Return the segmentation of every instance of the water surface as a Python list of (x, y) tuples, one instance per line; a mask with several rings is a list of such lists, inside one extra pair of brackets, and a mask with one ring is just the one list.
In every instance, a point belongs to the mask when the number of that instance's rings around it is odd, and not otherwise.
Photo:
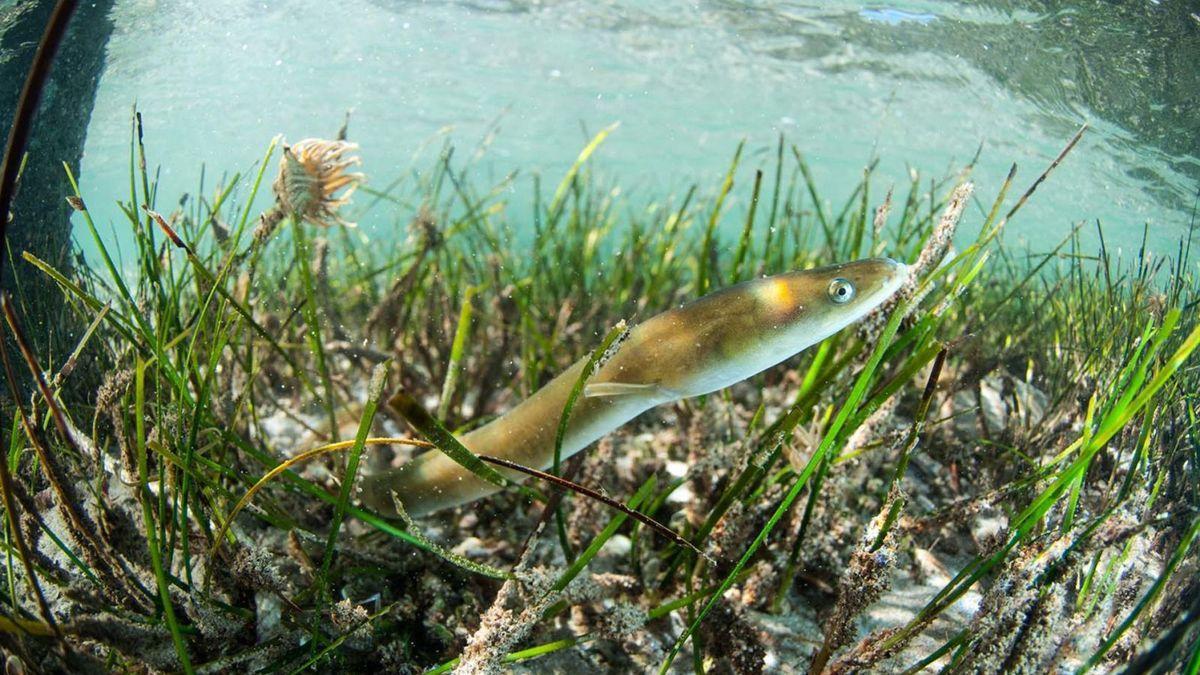
[[(439, 2), (285, 0), (280, 2), (128, 0), (117, 3), (116, 24), (84, 155), (81, 185), (101, 224), (122, 221), (112, 198), (128, 195), (129, 111), (134, 100), (144, 114), (150, 166), (161, 166), (162, 200), (195, 191), (204, 163), (210, 188), (218, 171), (246, 171), (273, 137), (332, 136), (352, 108), (351, 138), (361, 144), (365, 170), (378, 187), (415, 167), (429, 168), (446, 137), (453, 141), (463, 162), (491, 131), (499, 132), (479, 162), (478, 178), (491, 180), (519, 170), (507, 209), (515, 228), (529, 222), (533, 174), (555, 183), (592, 133), (613, 122), (622, 123), (596, 156), (596, 166), (636, 201), (661, 198), (696, 181), (714, 189), (739, 141), (748, 141), (746, 171), (770, 165), (779, 133), (805, 153), (826, 198), (836, 202), (847, 195), (871, 157), (878, 157), (877, 185), (905, 185), (911, 169), (939, 178), (983, 149), (975, 173), (980, 199), (990, 202), (1012, 162), (1019, 164), (1018, 186), (1028, 185), (1084, 121), (1092, 131), (1012, 226), (1007, 236), (1046, 249), (1078, 222), (1103, 223), (1108, 242), (1132, 250), (1148, 225), (1154, 249), (1169, 253), (1186, 233), (1197, 189), (1197, 103), (1200, 20), (1183, 9), (1146, 2), (897, 2), (893, 3), (576, 0)], [(372, 210), (362, 222), (365, 235), (387, 241), (410, 213)], [(749, 197), (748, 174), (734, 191), (743, 204)], [(127, 232), (112, 235), (129, 251)]]

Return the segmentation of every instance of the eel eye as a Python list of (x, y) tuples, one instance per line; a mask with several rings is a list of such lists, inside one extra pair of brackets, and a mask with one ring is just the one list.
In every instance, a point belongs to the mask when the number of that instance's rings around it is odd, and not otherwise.
[(850, 301), (854, 297), (856, 292), (853, 283), (844, 278), (835, 278), (831, 283), (828, 290), (828, 294), (831, 301), (837, 304), (843, 304)]

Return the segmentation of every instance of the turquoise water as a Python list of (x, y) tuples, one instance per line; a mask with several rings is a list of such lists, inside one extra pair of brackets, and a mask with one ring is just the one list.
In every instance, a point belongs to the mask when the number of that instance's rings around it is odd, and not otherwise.
[[(875, 181), (905, 187), (910, 168), (938, 178), (983, 150), (974, 175), (981, 200), (990, 202), (1012, 162), (1019, 163), (1018, 187), (1028, 186), (1084, 121), (1092, 131), (1007, 231), (1006, 239), (1048, 249), (1081, 220), (1094, 242), (1094, 221), (1103, 222), (1107, 243), (1132, 251), (1149, 225), (1152, 249), (1168, 254), (1187, 233), (1200, 174), (1194, 116), (1195, 77), (1183, 64), (1199, 62), (1200, 19), (1150, 3), (903, 3), (554, 1), (403, 2), (390, 0), (247, 2), (216, 0), (206, 3), (121, 1), (82, 161), (82, 191), (112, 240), (131, 250), (114, 199), (128, 195), (129, 111), (135, 100), (144, 117), (150, 166), (161, 166), (160, 207), (169, 210), (180, 193), (194, 192), (205, 164), (210, 190), (218, 173), (249, 170), (274, 135), (331, 137), (351, 108), (350, 138), (359, 143), (370, 183), (382, 187), (410, 169), (431, 167), (445, 137), (452, 140), (464, 160), (491, 131), (497, 131), (475, 174), (498, 180), (514, 169), (521, 173), (507, 199), (514, 228), (528, 221), (534, 174), (556, 183), (592, 133), (616, 121), (621, 125), (595, 156), (596, 169), (621, 185), (633, 203), (661, 198), (694, 182), (714, 190), (740, 139), (747, 140), (746, 172), (771, 165), (779, 133), (804, 151), (826, 198), (840, 204), (872, 156), (880, 157)], [(376, 208), (361, 221), (363, 235), (386, 242), (411, 214)], [(733, 192), (743, 205), (749, 198), (748, 173)]]

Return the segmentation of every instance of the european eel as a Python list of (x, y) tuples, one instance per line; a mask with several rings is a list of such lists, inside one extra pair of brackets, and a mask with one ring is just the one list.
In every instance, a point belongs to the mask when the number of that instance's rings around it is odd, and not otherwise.
[[(613, 354), (594, 372), (572, 410), (560, 453), (564, 460), (653, 406), (720, 390), (760, 372), (821, 341), (869, 314), (897, 292), (908, 276), (908, 266), (887, 258), (875, 258), (759, 278), (734, 285), (657, 315), (632, 328)], [(541, 470), (552, 465), (557, 428), (563, 408), (589, 358), (585, 356), (506, 414), (459, 438), (470, 451), (500, 458)], [(393, 490), (413, 517), (477, 500), (501, 489), (479, 478), (438, 450), (430, 450), (401, 466), (363, 477), (360, 498), (368, 507), (394, 515)], [(519, 482), (526, 475), (500, 468), (500, 472)]]

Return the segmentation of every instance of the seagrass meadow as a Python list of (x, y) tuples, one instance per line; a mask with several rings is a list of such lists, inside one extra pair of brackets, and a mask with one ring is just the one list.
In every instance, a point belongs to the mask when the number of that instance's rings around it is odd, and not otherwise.
[[(391, 185), (373, 186), (353, 171), (355, 147), (342, 140), (269, 143), (252, 172), (209, 178), (188, 195), (159, 195), (138, 134), (132, 134), (129, 194), (74, 196), (89, 261), (61, 271), (28, 253), (10, 251), (13, 271), (51, 278), (86, 330), (68, 361), (48, 363), (13, 310), (28, 301), (18, 292), (5, 300), (6, 380), (33, 379), (32, 394), (5, 395), (7, 454), (0, 470), (4, 517), (0, 641), (11, 668), (50, 671), (287, 672), (380, 670), (399, 672), (1200, 672), (1200, 412), (1196, 265), (1185, 242), (1172, 256), (1112, 256), (1091, 223), (1063, 228), (1059, 246), (1033, 251), (1003, 243), (1005, 226), (1044, 191), (1063, 190), (1053, 171), (1079, 137), (1049, 166), (1014, 168), (1002, 185), (973, 185), (970, 165), (945, 177), (902, 176), (881, 194), (871, 165), (846, 201), (829, 203), (798, 148), (783, 138), (758, 160), (736, 147), (725, 181), (672, 194), (630, 196), (591, 169), (610, 128), (596, 135), (567, 173), (536, 186), (532, 224), (509, 221), (511, 176), (490, 185), (451, 147)], [(909, 263), (912, 280), (878, 313), (780, 365), (724, 391), (654, 409), (558, 467), (515, 490), (421, 519), (388, 519), (359, 506), (355, 480), (423, 450), (472, 459), (452, 435), (501, 415), (582, 356), (599, 357), (623, 320), (631, 323), (719, 288), (756, 276), (879, 255)], [(86, 204), (119, 200), (136, 250), (108, 251)], [(398, 233), (386, 243), (371, 241), (347, 225), (368, 211), (389, 213)], [(258, 213), (254, 196), (274, 194), (274, 205)]]

